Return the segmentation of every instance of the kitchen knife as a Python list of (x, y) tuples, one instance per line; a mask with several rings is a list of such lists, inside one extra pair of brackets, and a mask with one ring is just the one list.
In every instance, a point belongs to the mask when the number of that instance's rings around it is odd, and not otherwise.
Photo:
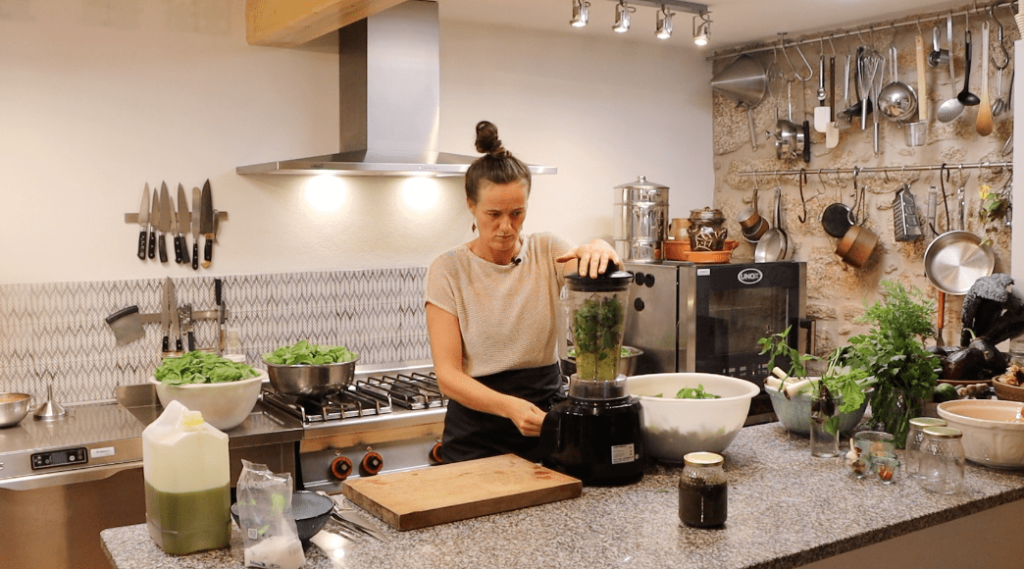
[(225, 348), (226, 339), (225, 316), (225, 306), (223, 300), (223, 284), (222, 279), (218, 278), (215, 281), (215, 300), (218, 311), (217, 319), (218, 323), (218, 353), (223, 355)]
[(180, 324), (180, 318), (175, 289), (172, 281), (168, 277), (167, 282), (169, 289), (169, 310), (171, 321), (170, 338), (174, 340), (174, 353), (179, 354), (183, 351)]
[(160, 195), (160, 216), (158, 229), (160, 233), (158, 239), (158, 251), (161, 264), (168, 261), (165, 236), (171, 229), (173, 211), (170, 201), (169, 193), (165, 182), (162, 181)]
[(192, 310), (192, 304), (185, 304), (182, 309), (184, 324), (184, 329), (187, 339), (187, 351), (195, 351), (195, 340), (193, 327)]
[(193, 270), (198, 270), (200, 260), (199, 247), (200, 225), (201, 195), (201, 191), (198, 187), (194, 187), (192, 191), (191, 229), (193, 240), (192, 259), (191, 261)]
[(147, 250), (147, 257), (150, 259), (154, 259), (156, 255), (156, 229), (159, 223), (160, 212), (159, 211), (159, 192), (154, 191), (152, 195), (152, 203), (148, 245)]
[(146, 182), (141, 201), (138, 219), (140, 230), (137, 255), (140, 260), (145, 260), (147, 252), (147, 235), (149, 223), (150, 193), (150, 188)]
[(205, 239), (204, 257), (202, 263), (203, 268), (209, 268), (212, 262), (212, 254), (214, 231), (214, 215), (212, 199), (212, 192), (209, 180), (204, 183), (202, 191), (201, 198), (200, 231), (203, 235)]
[(169, 343), (172, 316), (171, 311), (171, 295), (173, 295), (173, 283), (168, 276), (164, 282), (162, 303), (161, 316), (161, 326), (163, 331), (162, 346), (162, 352), (167, 355), (170, 352)]
[(191, 219), (184, 187), (179, 183), (177, 191), (177, 206), (178, 210), (177, 217), (178, 226), (177, 228), (178, 234), (177, 238), (180, 242), (181, 255), (181, 263), (188, 264), (191, 262), (187, 245), (187, 235), (190, 231)]

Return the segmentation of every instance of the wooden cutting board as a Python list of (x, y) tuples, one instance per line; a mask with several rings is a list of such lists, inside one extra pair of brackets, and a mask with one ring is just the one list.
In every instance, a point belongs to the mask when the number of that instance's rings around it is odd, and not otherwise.
[(410, 530), (577, 497), (583, 492), (581, 481), (510, 454), (487, 458), (356, 479), (343, 483), (343, 494), (350, 500), (398, 530)]

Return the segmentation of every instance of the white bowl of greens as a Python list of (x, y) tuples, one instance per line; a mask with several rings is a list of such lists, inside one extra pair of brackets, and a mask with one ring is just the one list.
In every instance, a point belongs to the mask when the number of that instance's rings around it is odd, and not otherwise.
[(626, 391), (639, 399), (643, 408), (644, 436), (645, 449), (648, 455), (663, 462), (682, 463), (684, 454), (703, 451), (720, 453), (725, 450), (742, 428), (747, 416), (752, 398), (761, 390), (752, 382), (720, 375), (703, 373), (671, 373), (633, 376), (626, 380)]
[(267, 379), (266, 373), (241, 363), (236, 363), (211, 353), (196, 351), (173, 358), (165, 358), (149, 380), (154, 386), (161, 405), (165, 407), (176, 400), (190, 410), (200, 411), (205, 421), (221, 431), (233, 429), (242, 423), (252, 411), (258, 399), (263, 381)]

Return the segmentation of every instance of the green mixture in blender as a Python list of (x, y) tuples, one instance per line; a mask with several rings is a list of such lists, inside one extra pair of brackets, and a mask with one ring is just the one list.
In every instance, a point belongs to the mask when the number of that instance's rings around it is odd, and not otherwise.
[(573, 333), (575, 342), (577, 374), (579, 379), (612, 381), (617, 377), (620, 358), (620, 341), (624, 319), (624, 308), (617, 296), (613, 295), (604, 298), (586, 299), (573, 315)]

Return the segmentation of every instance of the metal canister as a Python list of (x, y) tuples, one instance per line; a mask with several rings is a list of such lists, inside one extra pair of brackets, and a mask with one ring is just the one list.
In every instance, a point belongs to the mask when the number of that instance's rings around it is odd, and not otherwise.
[(662, 244), (668, 237), (669, 216), (668, 208), (669, 187), (649, 181), (643, 176), (639, 176), (636, 182), (614, 187), (614, 245), (619, 256), (624, 261), (643, 263), (657, 263), (663, 260)]

